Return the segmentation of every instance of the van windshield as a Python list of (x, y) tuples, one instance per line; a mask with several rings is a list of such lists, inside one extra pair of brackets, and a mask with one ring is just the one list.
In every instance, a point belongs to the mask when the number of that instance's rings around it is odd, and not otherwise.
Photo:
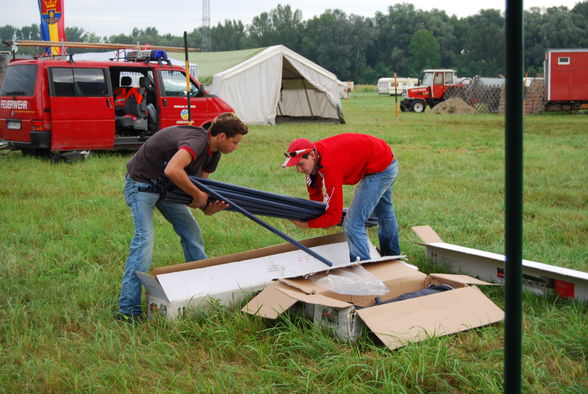
[(28, 65), (15, 65), (7, 68), (0, 90), (0, 96), (33, 96), (35, 87), (37, 71), (37, 65), (30, 64)]
[[(186, 78), (184, 73), (179, 71), (173, 70), (162, 70), (161, 75), (164, 88), (164, 96), (179, 97), (186, 95)], [(196, 96), (199, 94), (199, 90), (198, 86), (191, 81), (191, 87), (190, 96)]]

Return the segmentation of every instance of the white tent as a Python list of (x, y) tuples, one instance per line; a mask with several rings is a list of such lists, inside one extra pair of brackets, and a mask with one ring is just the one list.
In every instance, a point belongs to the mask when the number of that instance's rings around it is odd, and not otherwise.
[(274, 124), (278, 121), (290, 119), (301, 120), (329, 120), (344, 123), (340, 99), (341, 83), (334, 74), (282, 45), (275, 45), (268, 48), (230, 68), (214, 75), (210, 90), (230, 104), (240, 118), (249, 124)]

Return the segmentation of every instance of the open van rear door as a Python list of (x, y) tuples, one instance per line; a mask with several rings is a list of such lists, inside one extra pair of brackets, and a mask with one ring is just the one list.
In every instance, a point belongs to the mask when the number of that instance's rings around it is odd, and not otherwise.
[(110, 149), (114, 147), (115, 125), (114, 103), (107, 69), (98, 67), (52, 67), (48, 69), (51, 110), (52, 136), (51, 151), (65, 150)]

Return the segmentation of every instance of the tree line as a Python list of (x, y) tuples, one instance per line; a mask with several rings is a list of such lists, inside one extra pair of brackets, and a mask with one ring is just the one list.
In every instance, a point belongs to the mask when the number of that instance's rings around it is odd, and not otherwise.
[[(425, 11), (417, 9), (411, 4), (402, 3), (389, 6), (387, 12), (376, 12), (373, 18), (344, 13), (341, 9), (329, 9), (311, 19), (303, 20), (302, 11), (287, 5), (280, 5), (253, 18), (249, 26), (238, 20), (225, 20), (205, 32), (203, 27), (197, 27), (188, 33), (188, 47), (200, 47), (204, 33), (209, 35), (211, 51), (228, 51), (282, 44), (335, 73), (340, 80), (351, 80), (357, 83), (375, 84), (379, 77), (392, 76), (395, 71), (399, 77), (419, 77), (423, 68), (457, 68), (458, 75), (471, 77), (476, 75), (492, 77), (505, 74), (505, 19), (499, 10), (487, 9), (469, 17), (459, 18), (436, 9)], [(547, 49), (564, 48), (588, 48), (588, 0), (584, 0), (573, 7), (530, 8), (524, 12), (524, 32), (525, 72), (532, 76), (542, 73), (544, 54)], [(155, 26), (144, 29), (134, 28), (130, 34), (119, 34), (102, 37), (78, 27), (66, 27), (66, 36), (68, 41), (158, 45), (183, 47), (183, 37), (159, 33)], [(19, 28), (10, 25), (0, 26), (0, 39), (40, 40), (39, 24)], [(34, 54), (35, 48), (19, 48), (19, 54)], [(88, 50), (70, 49), (70, 53)]]

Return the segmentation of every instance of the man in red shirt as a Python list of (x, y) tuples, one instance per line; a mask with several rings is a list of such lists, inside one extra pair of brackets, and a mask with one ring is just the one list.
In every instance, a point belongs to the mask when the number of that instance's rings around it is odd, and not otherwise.
[(390, 147), (383, 140), (364, 134), (345, 133), (314, 142), (301, 138), (293, 140), (285, 154), (287, 158), (282, 167), (296, 166), (297, 172), (306, 174), (307, 187), (310, 199), (327, 203), (325, 214), (305, 222), (293, 221), (300, 228), (321, 228), (334, 226), (341, 222), (343, 207), (343, 185), (354, 185), (359, 183), (343, 224), (344, 230), (348, 241), (351, 261), (371, 259), (365, 222), (372, 214), (378, 218), (378, 235), (380, 246), (380, 252), (383, 256), (400, 254), (400, 249), (397, 224), (392, 202), (392, 187), (398, 172), (398, 163)]

